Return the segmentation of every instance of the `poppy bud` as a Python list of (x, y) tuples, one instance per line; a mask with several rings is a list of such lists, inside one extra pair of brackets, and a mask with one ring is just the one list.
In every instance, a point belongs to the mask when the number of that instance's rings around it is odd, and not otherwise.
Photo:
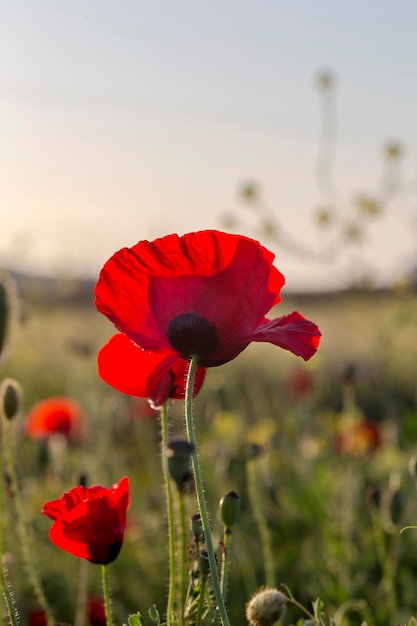
[(200, 541), (200, 542), (204, 540), (203, 526), (202, 523), (201, 516), (199, 513), (191, 516), (190, 521), (191, 530), (194, 537), (196, 541)]
[(191, 472), (191, 456), (194, 450), (194, 446), (188, 441), (184, 439), (171, 439), (167, 445), (168, 469), (170, 475), (176, 484), (178, 489), (181, 491), (189, 479)]
[(18, 382), (10, 378), (6, 378), (2, 383), (0, 387), (0, 393), (1, 411), (6, 418), (10, 420), (16, 416), (20, 410), (22, 398), (22, 390)]
[(205, 580), (210, 572), (210, 568), (207, 550), (203, 550), (200, 552), (200, 556), (199, 560), (201, 577)]
[(286, 596), (274, 588), (264, 588), (254, 594), (246, 606), (246, 618), (251, 626), (271, 626), (280, 619), (284, 612), (286, 607)]
[(154, 604), (149, 608), (148, 613), (152, 621), (156, 624), (160, 624), (160, 615), (158, 610), (155, 604)]
[(240, 498), (235, 491), (230, 491), (222, 497), (220, 501), (220, 512), (223, 523), (227, 530), (230, 530), (232, 526), (236, 524), (240, 511), (240, 505), (241, 503)]

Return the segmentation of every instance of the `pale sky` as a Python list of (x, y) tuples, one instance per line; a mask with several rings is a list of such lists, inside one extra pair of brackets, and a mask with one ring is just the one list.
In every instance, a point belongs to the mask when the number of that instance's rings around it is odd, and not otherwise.
[(283, 247), (261, 241), (276, 252), (276, 264), (286, 277), (288, 289), (346, 286), (360, 272), (365, 260), (377, 282), (397, 277), (417, 261), (417, 154), (417, 3), (413, 0), (384, 1), (341, 0), (193, 0), (144, 2), (136, 0), (0, 0), (0, 262), (53, 274), (63, 269), (95, 276), (112, 252), (146, 238), (208, 228), (224, 229), (222, 216), (235, 212), (244, 222), (233, 231), (255, 237), (249, 210), (242, 207), (236, 192), (243, 181), (257, 181), (285, 231), (309, 246), (322, 246), (311, 215), (323, 203), (314, 177), (320, 125), (319, 99), (314, 77), (325, 68), (337, 76), (338, 143), (333, 175), (347, 207), (359, 192), (375, 193), (381, 180), (383, 145), (394, 139), (406, 148), (400, 169), (410, 191), (384, 209), (360, 247), (340, 255), (340, 262), (325, 264), (302, 260)]

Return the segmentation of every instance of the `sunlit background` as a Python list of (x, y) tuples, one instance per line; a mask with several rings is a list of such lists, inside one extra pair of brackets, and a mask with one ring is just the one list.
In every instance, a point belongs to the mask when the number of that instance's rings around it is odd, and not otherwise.
[(0, 263), (9, 268), (50, 275), (63, 272), (94, 278), (105, 260), (118, 248), (171, 232), (218, 228), (255, 236), (276, 252), (279, 269), (286, 275), (289, 290), (341, 289), (366, 281), (376, 285), (393, 284), (408, 276), (417, 263), (416, 105), (417, 5), (408, 0), (337, 3), (327, 0), (193, 2), (89, 0), (19, 0), (1, 3), (0, 72)]

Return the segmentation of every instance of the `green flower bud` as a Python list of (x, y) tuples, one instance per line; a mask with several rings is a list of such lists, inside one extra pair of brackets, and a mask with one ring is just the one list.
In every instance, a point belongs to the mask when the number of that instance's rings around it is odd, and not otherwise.
[(241, 501), (239, 495), (234, 491), (230, 491), (221, 498), (220, 503), (220, 512), (222, 521), (224, 525), (228, 530), (235, 525), (239, 516), (240, 510)]
[(207, 550), (203, 550), (200, 552), (199, 559), (201, 577), (205, 580), (210, 572), (210, 568)]
[(5, 417), (9, 420), (13, 419), (19, 412), (22, 404), (22, 393), (21, 388), (18, 382), (10, 378), (6, 378), (2, 383), (0, 387), (0, 393), (1, 411)]
[(197, 514), (192, 515), (190, 519), (190, 523), (192, 534), (196, 541), (203, 542), (204, 540), (203, 526), (202, 523), (201, 516), (198, 512)]
[(194, 446), (188, 441), (184, 439), (171, 439), (167, 444), (168, 470), (170, 476), (176, 484), (179, 491), (183, 491), (185, 486), (189, 480), (191, 475), (191, 456), (194, 450)]
[(285, 611), (286, 605), (286, 597), (276, 589), (272, 588), (265, 588), (256, 592), (249, 601), (246, 606), (246, 618), (251, 626), (271, 626), (279, 620)]

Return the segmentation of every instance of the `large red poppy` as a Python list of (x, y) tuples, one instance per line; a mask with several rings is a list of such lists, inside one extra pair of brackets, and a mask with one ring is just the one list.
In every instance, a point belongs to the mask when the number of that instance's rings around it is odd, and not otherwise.
[[(149, 399), (154, 407), (162, 406), (169, 397), (176, 399), (184, 399), (186, 382), (187, 363), (174, 352), (161, 353), (144, 351), (125, 335), (120, 333), (113, 336), (105, 346), (98, 353), (98, 371), (101, 378), (121, 392), (133, 396)], [(194, 388), (194, 395), (196, 395), (202, 386), (206, 369), (199, 367), (196, 374)]]
[(126, 522), (126, 512), (130, 504), (129, 487), (129, 481), (126, 477), (109, 489), (99, 486), (95, 486), (88, 488), (81, 486), (76, 487), (56, 500), (45, 503), (41, 511), (54, 520), (49, 533), (50, 540), (61, 549), (77, 557), (86, 559), (97, 564), (107, 564), (115, 560), (119, 553), (122, 546)]
[(319, 342), (320, 332), (317, 326), (296, 312), (271, 320), (265, 318), (265, 314), (281, 300), (280, 291), (285, 281), (283, 276), (272, 264), (275, 255), (256, 241), (245, 237), (212, 230), (207, 230), (179, 236), (174, 233), (151, 242), (143, 240), (131, 248), (124, 248), (113, 255), (103, 267), (95, 289), (97, 309), (111, 320), (117, 328), (145, 350), (160, 352), (175, 352), (185, 360), (198, 354), (200, 365), (206, 367), (220, 365), (233, 359), (252, 342), (268, 342), (286, 349), (307, 360), (316, 352)]
[(27, 415), (26, 424), (26, 431), (29, 437), (33, 439), (40, 439), (48, 437), (54, 434), (61, 434), (66, 436), (70, 440), (76, 440), (80, 439), (82, 433), (83, 411), (79, 404), (74, 399), (59, 396), (46, 398), (34, 404)]

